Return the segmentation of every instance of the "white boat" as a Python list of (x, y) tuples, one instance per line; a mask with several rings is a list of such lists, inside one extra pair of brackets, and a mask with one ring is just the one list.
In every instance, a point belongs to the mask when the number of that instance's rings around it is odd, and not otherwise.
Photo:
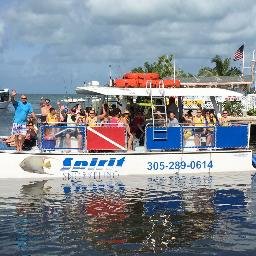
[(69, 104), (75, 103), (73, 104), (82, 103), (86, 102), (87, 101), (83, 98), (68, 97), (66, 98), (61, 100), (61, 102)]
[[(193, 134), (189, 139), (184, 136), (184, 132), (188, 129), (192, 130), (196, 127), (181, 126), (175, 127), (161, 127), (154, 125), (154, 117), (153, 124), (146, 127), (145, 136), (145, 145), (135, 148), (135, 151), (127, 152), (125, 145), (126, 136), (124, 127), (78, 127), (74, 129), (85, 129), (79, 133), (84, 134), (82, 148), (73, 147), (68, 149), (55, 145), (60, 144), (61, 138), (57, 139), (57, 135), (64, 134), (75, 127), (56, 127), (56, 137), (52, 140), (43, 140), (38, 149), (32, 151), (20, 153), (5, 151), (0, 151), (0, 160), (5, 170), (0, 171), (0, 179), (23, 178), (41, 179), (62, 177), (67, 178), (83, 177), (88, 178), (114, 178), (132, 175), (173, 175), (210, 173), (208, 174), (239, 172), (254, 172), (255, 170), (252, 164), (252, 152), (249, 148), (250, 126), (237, 124), (225, 127), (218, 126), (214, 127), (214, 142), (209, 146), (201, 146), (193, 146)], [(216, 102), (213, 97), (220, 96), (242, 96), (237, 92), (216, 88), (123, 88), (92, 86), (81, 86), (76, 89), (77, 93), (88, 95), (97, 95), (102, 99), (106, 96), (119, 95), (125, 105), (125, 96), (144, 96), (152, 99), (170, 96), (180, 97), (187, 96), (209, 96), (217, 110)], [(41, 137), (44, 138), (44, 133), (47, 129), (55, 130), (48, 126), (41, 128)]]
[(9, 97), (10, 99), (9, 93), (9, 89), (0, 89), (0, 109), (6, 109), (8, 106), (10, 101)]

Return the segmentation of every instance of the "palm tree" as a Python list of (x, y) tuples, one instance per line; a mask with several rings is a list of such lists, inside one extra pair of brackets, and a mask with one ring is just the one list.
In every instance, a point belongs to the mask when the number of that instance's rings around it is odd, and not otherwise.
[(215, 63), (215, 67), (214, 68), (204, 67), (199, 70), (198, 75), (199, 76), (236, 76), (241, 75), (241, 71), (237, 68), (235, 67), (231, 67), (231, 59), (229, 58), (222, 59), (219, 55), (217, 55), (210, 61), (213, 63)]

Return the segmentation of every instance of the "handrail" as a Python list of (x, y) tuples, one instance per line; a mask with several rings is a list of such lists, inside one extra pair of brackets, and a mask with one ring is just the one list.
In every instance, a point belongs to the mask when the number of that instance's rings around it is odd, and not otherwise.
[(82, 151), (93, 150), (126, 150), (125, 146), (126, 136), (127, 132), (125, 126), (119, 126), (115, 123), (111, 123), (107, 126), (99, 124), (96, 126), (91, 127), (84, 124), (82, 125), (77, 125), (73, 123), (69, 126), (66, 122), (63, 126), (55, 125), (44, 124), (40, 126), (38, 140), (38, 145), (41, 150), (46, 150), (51, 151), (57, 149), (74, 149)]
[(98, 122), (94, 123), (97, 125), (90, 126), (89, 124), (83, 123), (76, 123), (60, 122), (52, 122), (50, 123), (38, 123), (39, 126), (48, 126), (57, 127), (68, 126), (73, 127), (78, 126), (76, 127), (87, 126), (93, 127), (110, 126), (121, 127), (125, 127), (125, 124), (121, 123), (104, 123)]
[(162, 130), (162, 126), (153, 128), (158, 131), (159, 133), (159, 139), (155, 139), (153, 135), (153, 130), (152, 124), (146, 124), (146, 145), (149, 150), (153, 149), (164, 150), (182, 150), (186, 148), (205, 148), (216, 149), (239, 148), (249, 148), (249, 136), (250, 126), (244, 124), (225, 126), (189, 126), (183, 125), (167, 127), (167, 136), (165, 140), (165, 136), (161, 135)]

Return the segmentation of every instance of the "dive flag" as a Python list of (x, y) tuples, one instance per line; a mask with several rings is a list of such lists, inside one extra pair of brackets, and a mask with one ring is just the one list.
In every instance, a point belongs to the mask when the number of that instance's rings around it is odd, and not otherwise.
[(243, 58), (244, 44), (235, 52), (233, 59), (235, 61), (239, 60)]

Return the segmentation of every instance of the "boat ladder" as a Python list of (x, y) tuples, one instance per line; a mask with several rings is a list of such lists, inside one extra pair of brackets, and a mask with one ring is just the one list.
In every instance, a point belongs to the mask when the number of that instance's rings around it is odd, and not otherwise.
[[(152, 88), (152, 82), (150, 79), (146, 84), (146, 88), (149, 90), (151, 103), (152, 118), (153, 130), (153, 140), (167, 140), (167, 118), (166, 99), (164, 93), (164, 83), (161, 79), (154, 89)], [(156, 93), (153, 93), (153, 90), (155, 90)]]

